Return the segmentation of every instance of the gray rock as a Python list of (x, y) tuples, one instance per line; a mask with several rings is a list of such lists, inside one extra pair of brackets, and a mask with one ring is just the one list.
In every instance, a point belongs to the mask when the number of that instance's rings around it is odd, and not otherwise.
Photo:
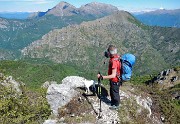
[(68, 86), (73, 89), (79, 87), (84, 87), (84, 81), (86, 81), (86, 79), (82, 77), (76, 76), (69, 76), (67, 77), (62, 80), (62, 84), (64, 84)]
[(73, 89), (69, 89), (71, 88), (66, 85), (62, 84), (51, 84), (48, 88), (47, 94), (46, 99), (47, 97), (48, 102), (50, 105), (51, 109), (53, 112), (53, 114), (58, 115), (58, 108), (59, 108), (67, 104), (77, 93), (78, 92)]
[(178, 76), (173, 76), (171, 80), (171, 82), (174, 82), (178, 80)]
[(42, 124), (56, 124), (57, 122), (57, 120), (47, 120)]
[[(14, 90), (21, 94), (22, 92), (21, 88), (20, 87), (20, 83), (14, 80), (12, 76), (8, 76), (10, 77), (1, 77), (4, 78), (0, 83), (4, 86), (6, 87), (10, 87)], [(0, 75), (3, 76), (3, 74)]]
[(84, 81), (87, 80), (81, 77), (75, 76), (70, 76), (68, 77), (67, 77), (62, 80), (62, 84), (52, 84), (48, 87), (47, 94), (46, 99), (47, 97), (48, 102), (50, 105), (51, 109), (53, 112), (53, 114), (58, 115), (58, 108), (59, 108), (65, 105), (69, 102), (71, 102), (69, 101), (79, 93), (76, 90), (76, 88), (80, 87), (84, 87)]
[(49, 81), (51, 82), (47, 81), (40, 87), (44, 88), (48, 88), (51, 84), (57, 84), (57, 82), (55, 81)]
[(0, 78), (3, 79), (4, 75), (5, 74), (0, 73)]

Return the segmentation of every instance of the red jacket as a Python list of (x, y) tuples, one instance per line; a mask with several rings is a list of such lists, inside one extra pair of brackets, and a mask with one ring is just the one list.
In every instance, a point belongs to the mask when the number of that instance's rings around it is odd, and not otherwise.
[(114, 55), (114, 56), (110, 58), (109, 62), (108, 75), (111, 75), (112, 74), (112, 70), (116, 68), (117, 72), (116, 73), (117, 76), (114, 78), (109, 79), (113, 82), (119, 82), (119, 80), (118, 76), (120, 76), (120, 71), (121, 67), (120, 69), (121, 65), (121, 64), (119, 60), (119, 56), (118, 55)]

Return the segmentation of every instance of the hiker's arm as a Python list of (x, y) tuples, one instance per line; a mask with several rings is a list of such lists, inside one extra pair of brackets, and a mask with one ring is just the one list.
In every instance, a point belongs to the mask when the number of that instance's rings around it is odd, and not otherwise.
[[(113, 69), (112, 72), (112, 74), (111, 75), (103, 76), (102, 75), (103, 79), (108, 79), (115, 78), (116, 77), (116, 73), (117, 69)], [(98, 79), (100, 77), (99, 73), (98, 75)]]

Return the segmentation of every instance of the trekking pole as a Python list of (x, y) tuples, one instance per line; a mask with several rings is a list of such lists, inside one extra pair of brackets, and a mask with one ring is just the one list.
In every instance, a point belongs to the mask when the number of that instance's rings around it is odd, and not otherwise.
[(100, 118), (98, 119), (102, 118), (101, 113), (102, 112), (101, 105), (101, 82), (102, 76), (99, 71), (100, 77), (98, 79), (98, 93), (100, 105), (98, 118)]

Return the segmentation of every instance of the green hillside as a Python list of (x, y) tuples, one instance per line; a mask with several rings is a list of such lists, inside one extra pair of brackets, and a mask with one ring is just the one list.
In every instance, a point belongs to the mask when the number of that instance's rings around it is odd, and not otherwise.
[(16, 61), (11, 61), (9, 60), (0, 62), (0, 72), (2, 72), (8, 76), (8, 75), (12, 75), (16, 80), (21, 82), (21, 81), (27, 85), (27, 87), (29, 87), (33, 89), (40, 88), (44, 82), (49, 81), (56, 81), (57, 83), (61, 83), (62, 79), (66, 77), (67, 76), (80, 76), (85, 77), (88, 79), (92, 79), (93, 75), (95, 79), (96, 77), (96, 75), (91, 72), (87, 72), (86, 70), (71, 66), (60, 64), (55, 64), (49, 61), (40, 59), (36, 59), (32, 60)]
[(47, 15), (39, 18), (23, 20), (19, 20), (1, 19), (0, 22), (4, 25), (1, 27), (0, 25), (0, 40), (1, 42), (0, 49), (5, 49), (11, 51), (12, 51), (13, 49), (15, 58), (17, 58), (16, 53), (19, 53), (21, 49), (27, 46), (34, 41), (39, 39), (45, 34), (54, 29), (58, 29), (64, 27), (68, 25), (77, 24), (81, 23), (82, 21), (86, 21), (95, 19), (95, 17), (91, 16), (82, 16), (80, 15), (63, 17), (59, 17), (51, 15)]

